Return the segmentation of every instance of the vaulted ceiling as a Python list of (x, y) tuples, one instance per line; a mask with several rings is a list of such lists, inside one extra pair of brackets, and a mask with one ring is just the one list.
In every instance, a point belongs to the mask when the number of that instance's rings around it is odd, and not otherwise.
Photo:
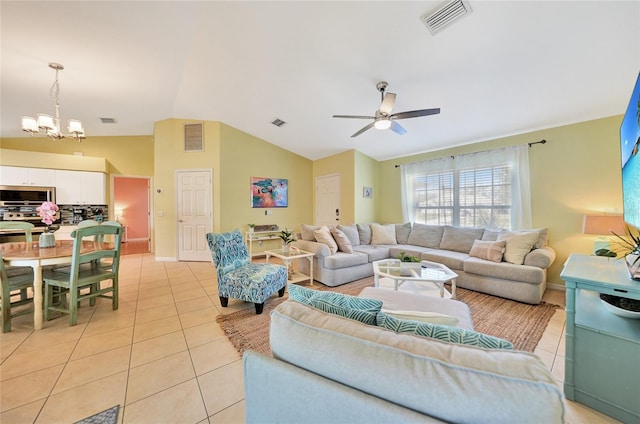
[[(103, 1), (69, 2), (1, 1), (1, 26), (1, 137), (30, 136), (20, 130), (20, 116), (55, 112), (49, 92), (55, 74), (46, 64), (57, 61), (66, 67), (60, 74), (61, 119), (82, 119), (89, 141), (91, 136), (151, 135), (155, 121), (172, 118), (220, 121), (312, 160), (354, 148), (378, 160), (386, 159), (623, 113), (640, 69), (640, 2), (636, 1), (468, 1), (473, 12), (433, 35), (419, 18), (444, 4), (439, 1), (286, 1), (228, 2), (206, 1)], [(374, 128), (355, 138), (350, 136), (370, 121), (331, 118), (335, 114), (373, 115), (381, 104), (376, 82), (389, 81), (388, 91), (398, 94), (393, 112), (440, 107), (441, 114), (398, 121), (408, 132), (403, 135)], [(116, 124), (102, 124), (100, 117), (115, 118)], [(286, 122), (281, 128), (270, 124), (276, 117)]]

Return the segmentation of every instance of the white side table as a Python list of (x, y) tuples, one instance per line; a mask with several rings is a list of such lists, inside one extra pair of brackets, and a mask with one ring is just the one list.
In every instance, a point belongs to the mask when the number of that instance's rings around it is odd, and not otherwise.
[(308, 280), (310, 281), (310, 285), (313, 285), (313, 261), (314, 253), (291, 247), (289, 251), (285, 253), (282, 249), (272, 250), (265, 250), (264, 252), (266, 256), (266, 262), (268, 263), (271, 256), (281, 259), (287, 268), (287, 273), (289, 276), (289, 270), (291, 263), (294, 259), (301, 259), (306, 258), (310, 263), (310, 274), (306, 275), (296, 271), (288, 280), (289, 283), (297, 283)]

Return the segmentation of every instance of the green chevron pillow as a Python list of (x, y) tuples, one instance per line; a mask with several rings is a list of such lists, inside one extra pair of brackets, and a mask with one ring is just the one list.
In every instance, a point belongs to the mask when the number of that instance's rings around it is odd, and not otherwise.
[(377, 316), (376, 322), (378, 326), (400, 333), (409, 333), (446, 342), (460, 344), (476, 346), (491, 349), (513, 349), (512, 343), (506, 340), (473, 331), (450, 326), (433, 324), (425, 322), (409, 321), (396, 318), (384, 313), (380, 312)]
[(334, 292), (312, 290), (298, 285), (291, 284), (288, 288), (290, 298), (301, 303), (308, 305), (325, 312), (362, 322), (371, 325), (376, 325), (376, 314), (381, 311), (382, 301), (371, 299), (361, 298)]

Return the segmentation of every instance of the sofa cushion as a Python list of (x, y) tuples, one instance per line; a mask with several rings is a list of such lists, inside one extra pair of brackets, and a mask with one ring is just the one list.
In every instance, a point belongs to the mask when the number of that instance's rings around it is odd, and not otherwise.
[(378, 326), (400, 333), (408, 333), (452, 343), (468, 345), (491, 349), (513, 349), (512, 343), (506, 340), (473, 331), (466, 330), (445, 325), (439, 325), (426, 322), (421, 322), (399, 319), (383, 312), (378, 313), (376, 322)]
[(535, 249), (539, 249), (544, 247), (548, 245), (548, 228), (540, 228), (536, 229), (522, 229), (518, 231), (525, 232), (537, 232), (538, 234), (538, 238), (535, 243), (533, 248)]
[(360, 244), (365, 245), (367, 245), (371, 243), (371, 236), (372, 238), (371, 228), (369, 223), (364, 223), (366, 224), (356, 224), (359, 236)]
[(372, 234), (371, 241), (371, 245), (393, 245), (397, 244), (396, 237), (396, 230), (394, 224), (380, 225), (382, 224), (373, 223), (370, 225)]
[(408, 223), (400, 224), (395, 224), (396, 238), (397, 243), (400, 244), (407, 244), (407, 243), (412, 227), (410, 222), (406, 222)]
[(389, 258), (389, 247), (380, 245), (365, 245), (363, 244), (358, 246), (354, 246), (354, 252), (358, 252), (366, 254), (368, 257), (368, 262), (372, 262), (375, 261)]
[(486, 241), (497, 241), (498, 234), (499, 235), (502, 231), (503, 230), (495, 229), (489, 229), (485, 228), (482, 236), (481, 240)]
[(506, 242), (506, 247), (504, 255), (504, 261), (518, 265), (523, 265), (525, 257), (532, 249), (539, 237), (539, 232), (529, 232), (515, 231), (513, 232), (502, 232), (498, 237), (498, 241), (505, 240)]
[(321, 228), (320, 226), (314, 226), (305, 224), (301, 224), (301, 236), (302, 240), (311, 241), (316, 241), (316, 239), (314, 235), (314, 231)]
[(330, 231), (338, 247), (338, 250), (347, 253), (353, 253), (352, 245), (348, 237), (342, 231), (337, 228), (333, 227)]
[(431, 248), (438, 248), (441, 242), (444, 229), (444, 226), (414, 223), (407, 241), (407, 244)]
[(487, 350), (475, 347), (441, 342), (435, 340), (397, 333), (325, 313), (299, 303), (287, 301), (279, 305), (271, 314), (270, 340), (272, 353), (276, 358), (361, 391), (447, 422), (470, 422), (469, 417), (482, 417), (483, 422), (510, 422), (515, 417), (531, 417), (527, 422), (562, 422), (564, 415), (563, 395), (550, 373), (538, 357), (530, 353), (510, 350)]
[(439, 246), (440, 249), (460, 252), (465, 253), (469, 253), (476, 239), (481, 239), (484, 232), (484, 228), (465, 228), (461, 227), (445, 226), (441, 242)]
[(338, 251), (338, 247), (328, 227), (323, 225), (321, 228), (313, 231), (313, 233), (317, 242), (327, 245), (332, 254), (334, 254)]
[(346, 225), (342, 225), (340, 224), (336, 227), (339, 229), (348, 237), (350, 241), (352, 246), (355, 246), (360, 244), (360, 240), (358, 230), (356, 224)]
[(506, 241), (487, 241), (475, 240), (470, 252), (469, 253), (470, 256), (495, 262), (502, 262), (504, 251), (505, 251)]
[(465, 273), (498, 279), (534, 284), (540, 284), (545, 281), (546, 277), (545, 270), (537, 267), (522, 265), (517, 265), (505, 262), (500, 263), (496, 263), (489, 261), (476, 258), (470, 258), (464, 262), (463, 269)]
[(469, 258), (469, 254), (467, 253), (443, 250), (432, 250), (422, 253), (422, 259), (442, 264), (453, 270), (462, 270), (464, 266), (464, 261)]
[(368, 263), (369, 259), (368, 255), (363, 253), (354, 251), (353, 253), (336, 252), (336, 254), (324, 257), (324, 268), (329, 269), (335, 270), (347, 268)]
[(389, 258), (399, 258), (401, 253), (404, 252), (408, 256), (413, 256), (421, 258), (422, 253), (433, 250), (433, 249), (418, 246), (397, 244), (398, 245), (393, 245), (389, 247)]

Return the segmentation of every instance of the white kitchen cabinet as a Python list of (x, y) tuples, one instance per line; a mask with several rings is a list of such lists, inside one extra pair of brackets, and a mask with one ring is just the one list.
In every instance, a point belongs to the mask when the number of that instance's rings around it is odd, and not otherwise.
[(35, 186), (52, 187), (56, 185), (56, 171), (53, 169), (4, 166), (0, 166), (0, 185), (27, 186)]
[(56, 182), (56, 203), (66, 205), (80, 205), (84, 204), (93, 205), (106, 205), (106, 175), (100, 172), (78, 171), (56, 170), (55, 174)]

